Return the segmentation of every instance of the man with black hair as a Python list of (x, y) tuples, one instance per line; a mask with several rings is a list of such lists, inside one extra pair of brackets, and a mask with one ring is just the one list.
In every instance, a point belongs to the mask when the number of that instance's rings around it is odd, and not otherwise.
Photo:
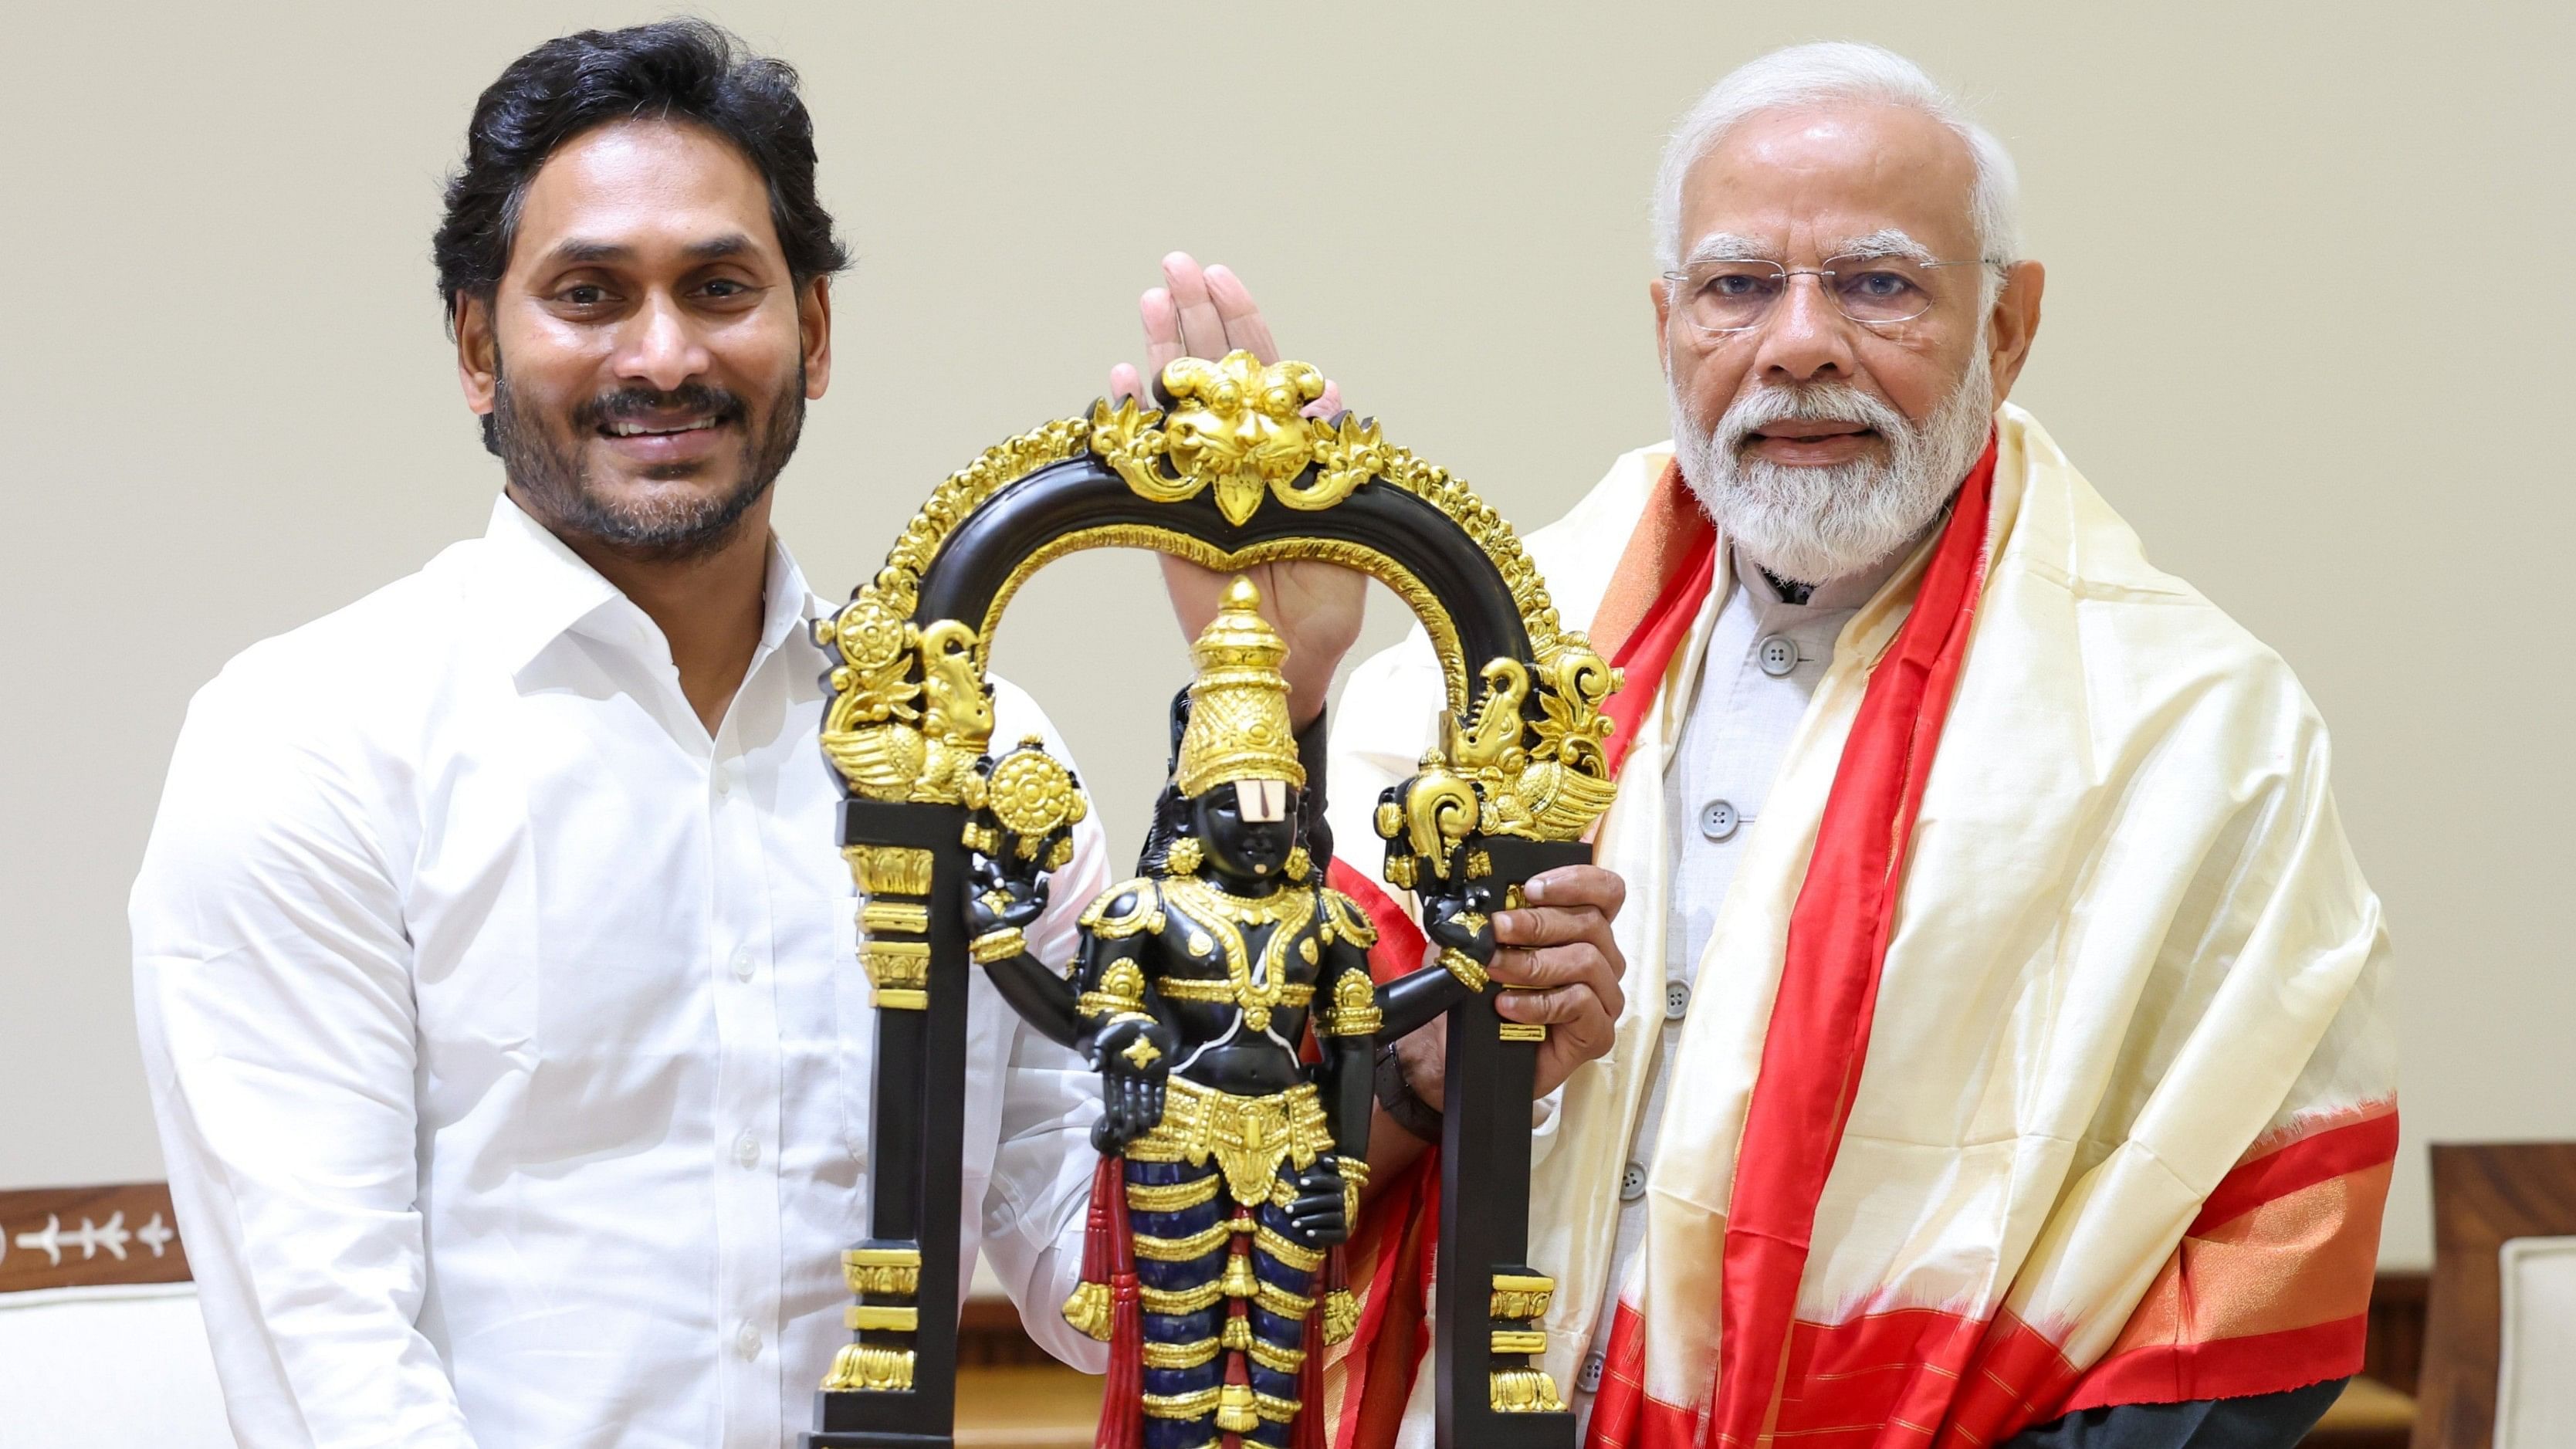
[[(513, 63), (479, 101), (434, 248), (464, 393), (506, 475), (486, 533), (351, 607), (242, 653), (191, 704), (132, 905), (140, 1031), (171, 1179), (236, 1437), (245, 1445), (781, 1445), (796, 1431), (843, 1334), (838, 1250), (862, 1238), (875, 1007), (856, 968), (853, 888), (826, 847), (838, 796), (816, 744), (824, 659), (809, 626), (827, 611), (769, 531), (772, 488), (830, 374), (830, 277), (847, 261), (814, 190), (812, 130), (790, 70), (696, 21), (552, 40)], [(1080, 1063), (988, 999), (972, 1013), (963, 1256), (982, 1246), (1015, 1296), (1051, 1310), (1077, 1283), (1093, 1085)], [(1108, 884), (1098, 824), (1086, 821), (1029, 944), (1048, 961), (1070, 955), (1075, 911)], [(997, 684), (997, 730), (1064, 749), (1025, 695)], [(1076, 1361), (1098, 1350), (1046, 1311), (1027, 1315), (1049, 1347)]]

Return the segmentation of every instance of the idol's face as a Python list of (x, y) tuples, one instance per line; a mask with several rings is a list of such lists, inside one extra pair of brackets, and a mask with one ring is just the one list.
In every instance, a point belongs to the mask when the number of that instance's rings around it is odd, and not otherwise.
[(1190, 802), (1190, 821), (1208, 864), (1221, 874), (1246, 883), (1280, 879), (1294, 845), (1300, 792), (1292, 788), (1285, 791), (1285, 807), (1278, 819), (1247, 820), (1235, 784), (1227, 783), (1210, 788)]
[(491, 299), (465, 298), (457, 319), (460, 366), (469, 407), (492, 415), (514, 498), (549, 527), (638, 555), (683, 556), (720, 547), (764, 494), (795, 445), (806, 400), (823, 395), (830, 371), (828, 290), (822, 278), (796, 286), (774, 230), (765, 183), (752, 163), (710, 132), (685, 124), (642, 120), (597, 127), (564, 144), (538, 170), (522, 200), (507, 269)]
[[(1975, 164), (1966, 144), (1935, 119), (1909, 108), (1848, 103), (1756, 114), (1735, 125), (1685, 176), (1679, 241), (1683, 270), (1712, 253), (1758, 256), (1792, 269), (1819, 267), (1829, 258), (1900, 235), (1937, 261), (1975, 261), (1980, 253), (1970, 208)], [(1930, 309), (1896, 326), (1853, 321), (1815, 278), (1794, 278), (1760, 327), (1711, 335), (1693, 326), (1664, 280), (1652, 285), (1661, 345), (1677, 408), (1704, 427), (1716, 423), (1741, 396), (1760, 389), (1836, 382), (1868, 394), (1919, 426), (1959, 390), (1979, 349), (2001, 346), (2011, 355), (1994, 355), (1991, 408), (2007, 393), (2022, 356), (2016, 340), (1995, 335), (1980, 305), (1980, 267), (1942, 267), (1924, 274)], [(1859, 420), (1809, 418), (1780, 421), (1742, 439), (1743, 460), (1812, 468), (1888, 460), (1889, 441)]]

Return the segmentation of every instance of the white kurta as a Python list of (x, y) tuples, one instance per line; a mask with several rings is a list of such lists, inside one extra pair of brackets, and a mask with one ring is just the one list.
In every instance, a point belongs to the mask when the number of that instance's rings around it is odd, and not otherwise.
[[(811, 1395), (845, 1336), (839, 1249), (864, 1237), (875, 1012), (856, 960), (853, 886), (834, 846), (837, 791), (817, 745), (825, 662), (808, 626), (826, 608), (773, 544), (759, 652), (712, 738), (686, 701), (660, 631), (632, 602), (504, 498), (484, 538), (452, 546), (415, 576), (238, 657), (192, 703), (131, 907), (141, 1033), (172, 1184), (236, 1434), (244, 1445), (779, 1446), (810, 1425)], [(1095, 1088), (1074, 1057), (1028, 1031), (976, 976), (966, 1112), (963, 1271), (981, 1244), (1051, 1350), (1097, 1355), (1051, 1311), (1077, 1281)], [(1075, 915), (1108, 881), (1097, 824), (1085, 823), (1031, 943), (1042, 959), (1069, 959)], [(997, 682), (998, 729), (1063, 746), (1025, 695)]]
[(1804, 603), (1790, 604), (1739, 549), (1730, 553), (1730, 587), (1713, 591), (1706, 647), (1679, 687), (1690, 697), (1688, 717), (1663, 773), (1668, 831), (1676, 885), (1668, 902), (1665, 957), (1658, 963), (1631, 963), (1626, 989), (1648, 994), (1648, 1016), (1660, 1009), (1661, 1031), (1642, 1039), (1651, 1055), (1648, 1081), (1623, 1168), (1610, 1276), (1592, 1338), (1572, 1386), (1574, 1411), (1587, 1418), (1604, 1362), (1602, 1347), (1618, 1291), (1643, 1245), (1652, 1147), (1665, 1112), (1670, 1063), (1719, 911), (1753, 828), (1764, 813), (1774, 777), (1818, 687), (1830, 668), (1842, 628), (1911, 555), (1918, 539), (1858, 573), (1818, 585)]

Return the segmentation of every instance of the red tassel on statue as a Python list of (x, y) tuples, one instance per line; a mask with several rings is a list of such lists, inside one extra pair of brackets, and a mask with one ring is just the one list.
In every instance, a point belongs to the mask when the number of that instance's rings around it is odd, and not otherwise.
[(1096, 1170), (1086, 1228), (1081, 1287), (1066, 1307), (1067, 1320), (1080, 1330), (1110, 1343), (1110, 1355), (1094, 1449), (1142, 1449), (1142, 1337), (1140, 1291), (1128, 1221), (1122, 1156), (1103, 1156)]
[(1291, 1449), (1328, 1449), (1330, 1435), (1324, 1400), (1323, 1368), (1328, 1343), (1338, 1343), (1350, 1338), (1355, 1315), (1346, 1282), (1345, 1248), (1337, 1246), (1328, 1251), (1325, 1265), (1313, 1285), (1314, 1305), (1306, 1316), (1304, 1340), (1306, 1354), (1299, 1373), (1298, 1392), (1301, 1407), (1291, 1436)]

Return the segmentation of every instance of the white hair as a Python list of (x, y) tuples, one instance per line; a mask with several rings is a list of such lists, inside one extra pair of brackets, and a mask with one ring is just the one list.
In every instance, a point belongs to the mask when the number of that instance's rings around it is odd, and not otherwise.
[(1682, 250), (1682, 194), (1686, 175), (1736, 124), (1758, 113), (1847, 102), (1898, 106), (1923, 112), (1949, 129), (1968, 147), (1974, 164), (1970, 216), (1991, 289), (2001, 268), (2019, 259), (2018, 175), (2009, 153), (1995, 136), (1970, 118), (1957, 98), (1934, 82), (1915, 63), (1878, 46), (1844, 42), (1821, 42), (1782, 48), (1746, 63), (1713, 85), (1680, 121), (1663, 152), (1654, 196), (1653, 225), (1660, 270), (1678, 271)]

